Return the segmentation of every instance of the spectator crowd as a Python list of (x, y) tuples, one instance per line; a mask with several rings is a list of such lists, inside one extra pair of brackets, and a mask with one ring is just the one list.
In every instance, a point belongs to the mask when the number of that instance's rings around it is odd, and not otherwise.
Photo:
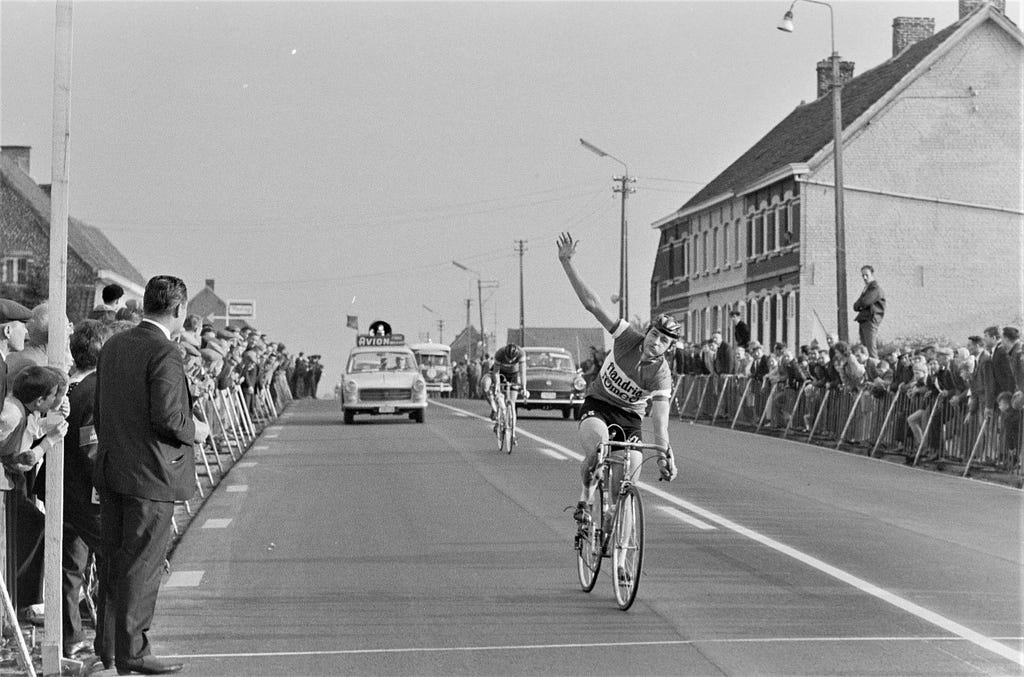
[[(952, 436), (970, 420), (993, 421), (1002, 432), (1004, 464), (1010, 469), (1019, 469), (1021, 413), (1024, 408), (1024, 347), (1018, 326), (992, 326), (966, 338), (962, 345), (887, 345), (878, 348), (874, 357), (863, 343), (850, 344), (830, 334), (823, 346), (814, 340), (795, 351), (780, 342), (767, 347), (752, 338), (738, 311), (731, 314), (734, 342), (729, 344), (718, 330), (704, 342), (680, 342), (670, 362), (675, 376), (713, 376), (709, 401), (714, 399), (726, 376), (749, 380), (757, 390), (769, 389), (770, 395), (764, 405), (765, 427), (809, 430), (824, 394), (854, 394), (863, 391), (877, 399), (899, 394), (911, 405), (908, 414), (893, 425), (899, 440), (905, 432), (914, 448), (924, 445), (932, 456), (938, 456), (943, 439)], [(869, 415), (871, 400), (860, 398), (860, 422)], [(800, 413), (800, 420), (789, 420), (794, 413)], [(874, 329), (861, 331), (873, 338)]]
[[(226, 432), (209, 426), (203, 398), (236, 389), (251, 412), (268, 396), (279, 410), (283, 398), (315, 396), (322, 368), (319, 355), (290, 355), (285, 346), (251, 327), (220, 327), (186, 311), (187, 293), (183, 282), (167, 275), (150, 279), (142, 305), (122, 303), (123, 291), (117, 284), (105, 287), (100, 304), (85, 319), (68, 328), (68, 343), (63, 349), (67, 370), (48, 365), (49, 307), (46, 301), (30, 309), (14, 301), (0, 298), (0, 488), (3, 492), (6, 542), (2, 574), (21, 623), (42, 625), (46, 619), (42, 601), (46, 456), (62, 438), (64, 443), (63, 629), (62, 640), (64, 656), (81, 658), (92, 652), (108, 667), (116, 664), (120, 674), (176, 672), (182, 666), (150, 657), (146, 633), (156, 599), (153, 571), (141, 572), (142, 560), (162, 566), (170, 538), (170, 517), (175, 502), (190, 499), (196, 487), (195, 461), (201, 458), (203, 444)], [(82, 629), (83, 589), (91, 557), (95, 562), (98, 582), (95, 641), (88, 643)], [(138, 517), (137, 530), (164, 550), (148, 558), (132, 558), (143, 546), (116, 540), (114, 521), (124, 527)]]

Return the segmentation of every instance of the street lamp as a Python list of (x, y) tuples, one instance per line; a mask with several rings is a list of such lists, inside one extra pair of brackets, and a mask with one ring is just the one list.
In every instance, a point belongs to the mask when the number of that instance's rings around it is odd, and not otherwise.
[[(848, 341), (848, 323), (844, 203), (842, 147), (842, 119), (840, 67), (840, 57), (835, 47), (834, 15), (832, 6), (827, 2), (819, 0), (802, 0), (806, 2), (826, 6), (830, 13), (830, 23), (831, 45), (833, 129), (835, 188), (834, 192), (835, 208), (835, 222), (837, 327), (839, 340)], [(793, 0), (790, 7), (777, 27), (781, 31), (791, 33), (794, 29), (792, 9), (799, 0)]]
[(477, 276), (478, 294), (478, 303), (480, 326), (481, 351), (486, 353), (488, 350), (486, 333), (484, 329), (484, 325), (482, 299), (482, 289), (486, 286), (489, 288), (496, 288), (498, 285), (497, 281), (483, 281), (479, 272), (464, 265), (452, 259), (452, 264), (460, 269), (473, 274)]
[(636, 177), (630, 177), (628, 167), (624, 162), (581, 138), (579, 140), (582, 146), (600, 157), (607, 157), (622, 165), (625, 171), (621, 177), (613, 177), (613, 181), (620, 183), (618, 187), (613, 188), (613, 192), (621, 193), (620, 246), (620, 276), (618, 296), (619, 310), (619, 318), (628, 320), (628, 244), (626, 210), (626, 202), (627, 194), (635, 192), (635, 188), (628, 187), (628, 183), (636, 183)]

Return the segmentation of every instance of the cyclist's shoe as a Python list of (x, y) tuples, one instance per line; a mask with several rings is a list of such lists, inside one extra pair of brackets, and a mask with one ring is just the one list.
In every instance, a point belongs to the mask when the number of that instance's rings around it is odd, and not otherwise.
[(576, 506), (573, 517), (582, 527), (590, 523), (590, 514), (588, 508), (588, 504), (584, 501), (579, 501)]
[(492, 427), (492, 432), (495, 434), (497, 434), (498, 428), (498, 423), (495, 419), (495, 421)]
[(631, 577), (627, 570), (623, 566), (619, 566), (617, 572), (619, 583), (628, 585), (631, 584)]
[(497, 415), (495, 411), (491, 411), (490, 414), (490, 420), (495, 421), (497, 420)]

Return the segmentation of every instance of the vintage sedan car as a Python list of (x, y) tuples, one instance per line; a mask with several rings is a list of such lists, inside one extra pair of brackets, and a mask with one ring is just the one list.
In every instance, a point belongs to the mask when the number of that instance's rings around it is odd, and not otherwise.
[(452, 392), (451, 348), (447, 345), (435, 343), (419, 343), (410, 346), (416, 357), (420, 371), (425, 380), (428, 394), (444, 397), (450, 397)]
[(357, 341), (357, 345), (350, 353), (341, 384), (341, 405), (345, 424), (351, 424), (356, 414), (381, 415), (405, 415), (419, 423), (423, 423), (427, 406), (427, 388), (411, 349), (403, 344), (391, 344), (384, 340), (370, 341), (379, 345), (366, 345), (367, 341)]
[(529, 395), (528, 399), (517, 401), (517, 409), (561, 410), (563, 418), (579, 418), (586, 385), (584, 380), (576, 369), (571, 355), (566, 349), (554, 347), (534, 347), (528, 346), (524, 348), (526, 365), (526, 389)]

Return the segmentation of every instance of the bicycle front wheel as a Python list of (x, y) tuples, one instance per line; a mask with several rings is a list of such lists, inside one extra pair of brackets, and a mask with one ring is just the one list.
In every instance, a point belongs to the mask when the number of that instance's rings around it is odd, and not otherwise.
[(641, 495), (635, 486), (629, 485), (621, 489), (611, 538), (614, 594), (620, 609), (627, 610), (634, 602), (639, 586), (642, 569), (644, 549), (644, 513)]
[(577, 566), (579, 581), (584, 592), (590, 592), (594, 587), (601, 567), (603, 546), (602, 519), (604, 508), (602, 498), (603, 494), (601, 482), (598, 481), (594, 491), (593, 500), (588, 510), (589, 519), (585, 526), (578, 527), (576, 538)]
[(508, 454), (512, 454), (512, 449), (516, 440), (515, 434), (516, 422), (516, 413), (514, 403), (506, 403), (506, 414), (505, 418), (507, 423), (505, 433), (506, 433), (505, 448)]

